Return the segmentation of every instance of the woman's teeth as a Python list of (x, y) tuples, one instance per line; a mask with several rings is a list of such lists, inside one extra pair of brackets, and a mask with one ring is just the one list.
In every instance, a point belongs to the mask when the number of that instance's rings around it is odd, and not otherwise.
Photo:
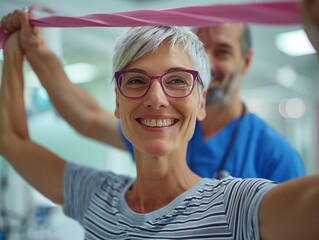
[(156, 119), (158, 120), (152, 119), (141, 119), (140, 122), (142, 124), (145, 126), (152, 127), (165, 127), (173, 125), (175, 122), (175, 120), (171, 119)]

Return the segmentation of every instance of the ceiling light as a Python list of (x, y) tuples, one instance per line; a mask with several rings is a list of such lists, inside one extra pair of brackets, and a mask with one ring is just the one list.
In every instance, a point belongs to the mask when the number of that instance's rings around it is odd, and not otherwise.
[(315, 53), (315, 50), (309, 40), (306, 34), (303, 29), (298, 30), (284, 33), (278, 34), (275, 40), (275, 42), (279, 50), (280, 50), (286, 54), (292, 56), (297, 56), (311, 54)]

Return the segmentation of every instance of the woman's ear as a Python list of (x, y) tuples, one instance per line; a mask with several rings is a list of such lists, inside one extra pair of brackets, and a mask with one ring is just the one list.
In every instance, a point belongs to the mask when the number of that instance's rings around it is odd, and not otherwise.
[(116, 102), (116, 108), (114, 112), (115, 116), (119, 119), (120, 119), (120, 115), (119, 104), (118, 98), (119, 96), (119, 92), (117, 88), (115, 88)]
[(202, 96), (197, 115), (197, 119), (198, 121), (202, 121), (206, 116), (206, 100), (207, 90), (203, 90), (202, 92)]

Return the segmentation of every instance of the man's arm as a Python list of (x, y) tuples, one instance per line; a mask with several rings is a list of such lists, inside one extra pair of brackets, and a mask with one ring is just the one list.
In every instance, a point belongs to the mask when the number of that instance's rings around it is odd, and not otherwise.
[(23, 62), (23, 54), (19, 46), (18, 37), (18, 32), (10, 35), (5, 44), (4, 49), (4, 57), (2, 79), (0, 93), (0, 153), (4, 158), (8, 160), (18, 173), (26, 179), (29, 183), (53, 201), (57, 203), (62, 203), (63, 199), (62, 181), (65, 162), (58, 157), (42, 147), (31, 141), (29, 136), (26, 115), (24, 107), (23, 84), (22, 66)]
[(29, 20), (30, 14), (20, 11), (15, 11), (5, 22), (15, 23), (5, 28), (9, 32), (21, 29), (20, 44), (25, 54), (33, 69), (39, 78), (44, 87), (47, 91), (53, 104), (61, 116), (73, 127), (80, 133), (94, 139), (124, 150), (127, 150), (124, 144), (117, 125), (117, 120), (113, 113), (109, 112), (101, 107), (92, 97), (79, 86), (74, 84), (70, 81), (58, 59), (48, 47), (43, 38), (39, 28), (33, 27), (29, 24)]

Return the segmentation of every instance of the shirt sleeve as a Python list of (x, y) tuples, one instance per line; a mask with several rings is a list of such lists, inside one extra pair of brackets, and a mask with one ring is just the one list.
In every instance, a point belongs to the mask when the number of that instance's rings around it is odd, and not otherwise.
[(99, 189), (105, 178), (100, 171), (87, 167), (78, 165), (74, 163), (67, 163), (67, 164), (64, 170), (63, 183), (64, 198), (63, 205), (63, 210), (66, 215), (78, 221), (83, 225), (83, 219), (86, 211), (89, 205), (91, 197), (97, 189)]
[(249, 240), (260, 240), (259, 225), (259, 217), (258, 215), (260, 203), (265, 195), (272, 187), (276, 186), (276, 184), (268, 180), (262, 179), (236, 179), (231, 181), (230, 181), (226, 188), (224, 201), (226, 214), (231, 229), (233, 233), (234, 239)]

